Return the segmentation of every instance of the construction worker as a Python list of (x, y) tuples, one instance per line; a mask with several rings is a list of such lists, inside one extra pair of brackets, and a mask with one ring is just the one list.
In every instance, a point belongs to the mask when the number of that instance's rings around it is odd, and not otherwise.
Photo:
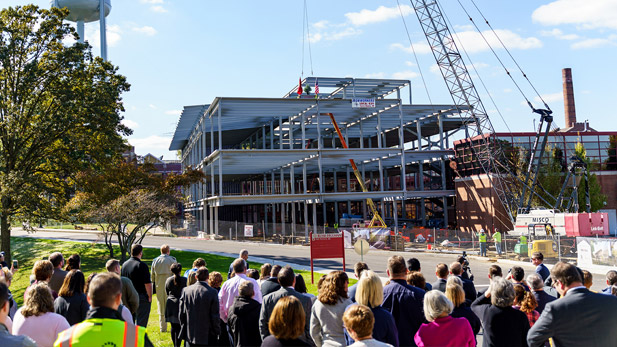
[(520, 245), (527, 245), (527, 237), (525, 235), (521, 235), (519, 241)]
[(122, 298), (122, 282), (117, 274), (108, 272), (96, 275), (90, 284), (87, 295), (87, 299), (91, 306), (84, 321), (75, 325), (61, 332), (53, 347), (67, 347), (106, 346), (123, 346), (146, 347), (153, 346), (147, 336), (145, 327), (138, 326), (131, 323), (123, 321), (118, 309)]
[(502, 243), (502, 236), (498, 229), (496, 228), (495, 227), (495, 231), (493, 234), (493, 239), (495, 243), (496, 252), (497, 252), (499, 256), (502, 254), (501, 241)]
[(481, 229), (477, 236), (478, 236), (479, 243), (480, 247), (480, 256), (486, 257), (487, 247), (487, 238), (484, 229)]

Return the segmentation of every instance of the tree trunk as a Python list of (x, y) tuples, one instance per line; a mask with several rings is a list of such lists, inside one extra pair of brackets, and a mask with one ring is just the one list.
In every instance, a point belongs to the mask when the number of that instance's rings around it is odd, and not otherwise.
[(5, 261), (7, 264), (11, 264), (12, 258), (11, 259), (10, 232), (10, 227), (8, 217), (5, 213), (0, 216), (0, 249), (5, 252)]

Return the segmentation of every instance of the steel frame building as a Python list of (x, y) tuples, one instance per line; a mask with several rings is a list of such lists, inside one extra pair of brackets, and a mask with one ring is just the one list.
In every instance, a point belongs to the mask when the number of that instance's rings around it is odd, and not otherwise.
[[(369, 197), (376, 202), (382, 215), (395, 229), (404, 220), (427, 225), (427, 207), (431, 216), (443, 215), (444, 223), (448, 226), (448, 214), (455, 192), (447, 173), (446, 161), (453, 156), (450, 137), (463, 128), (462, 107), (454, 105), (413, 105), (409, 94), (410, 105), (402, 103), (401, 90), (410, 86), (410, 81), (402, 80), (308, 77), (300, 85), (315, 85), (316, 79), (323, 94), (297, 96), (298, 85), (281, 98), (216, 97), (211, 104), (184, 107), (169, 149), (181, 150), (183, 167), (199, 168), (207, 175), (206, 181), (190, 186), (185, 210), (194, 216), (193, 230), (219, 235), (219, 221), (225, 219), (264, 224), (265, 233), (271, 233), (277, 223), (279, 232), (297, 232), (297, 225), (304, 225), (305, 236), (311, 229), (316, 233), (319, 225), (338, 223), (342, 213), (356, 213), (368, 218), (365, 199)], [(370, 192), (359, 191), (348, 159), (356, 161)], [(350, 148), (343, 149), (327, 113), (333, 113)], [(375, 108), (353, 108), (353, 98), (374, 98)]]

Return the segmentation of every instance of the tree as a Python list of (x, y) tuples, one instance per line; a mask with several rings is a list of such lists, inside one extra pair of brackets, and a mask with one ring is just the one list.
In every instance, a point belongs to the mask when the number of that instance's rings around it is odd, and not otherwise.
[(32, 219), (52, 216), (59, 211), (68, 199), (73, 188), (75, 174), (86, 169), (100, 167), (119, 156), (124, 146), (122, 136), (130, 136), (131, 130), (120, 124), (123, 108), (120, 95), (131, 87), (113, 65), (93, 56), (89, 45), (81, 43), (63, 45), (64, 38), (77, 38), (76, 31), (62, 21), (68, 14), (68, 10), (55, 8), (48, 10), (29, 5), (21, 7), (11, 7), (0, 10), (0, 243), (0, 247), (10, 259), (10, 221), (15, 218)]
[[(602, 188), (598, 182), (597, 175), (590, 172), (589, 174), (589, 179), (588, 183), (590, 199), (590, 208), (591, 212), (597, 211), (605, 206), (607, 200), (607, 196), (601, 193)], [(578, 212), (586, 212), (586, 208), (585, 185), (583, 180), (581, 180), (577, 194), (579, 204), (579, 208)], [(582, 143), (578, 142), (575, 147), (575, 154), (581, 158), (587, 163), (587, 167), (589, 171), (591, 170), (592, 161), (586, 157), (586, 149)]]
[(189, 168), (181, 175), (172, 174), (165, 177), (152, 173), (152, 165), (146, 164), (137, 166), (135, 162), (118, 162), (105, 170), (82, 172), (77, 178), (76, 182), (78, 191), (65, 207), (64, 211), (65, 219), (75, 222), (77, 221), (98, 224), (102, 229), (105, 242), (110, 252), (110, 257), (114, 257), (114, 241), (118, 243), (122, 262), (127, 259), (127, 254), (134, 243), (141, 243), (149, 231), (156, 227), (164, 226), (178, 214), (178, 208), (183, 198), (179, 188), (188, 186), (193, 183), (200, 182), (205, 177), (202, 171)]

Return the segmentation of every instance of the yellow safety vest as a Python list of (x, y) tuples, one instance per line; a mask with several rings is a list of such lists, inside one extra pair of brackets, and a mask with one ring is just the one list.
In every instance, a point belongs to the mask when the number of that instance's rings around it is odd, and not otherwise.
[(525, 245), (527, 244), (527, 240), (526, 236), (522, 235), (521, 235), (520, 239), (520, 243), (521, 245)]
[(100, 347), (107, 347), (111, 346), (120, 347), (143, 347), (145, 342), (146, 328), (116, 319), (108, 319), (92, 318), (84, 321), (75, 325), (68, 329), (61, 332), (54, 344), (54, 347)]
[(480, 233), (478, 237), (479, 238), (479, 242), (481, 242), (486, 243), (487, 239), (486, 238), (486, 234), (484, 233)]

